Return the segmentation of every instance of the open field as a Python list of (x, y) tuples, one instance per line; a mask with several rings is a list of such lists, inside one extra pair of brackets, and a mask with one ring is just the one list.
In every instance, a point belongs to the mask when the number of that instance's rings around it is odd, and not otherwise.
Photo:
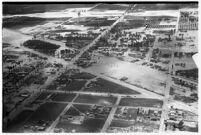
[(92, 104), (105, 105), (109, 105), (109, 106), (114, 104), (116, 100), (116, 98), (114, 97), (107, 97), (101, 96), (87, 95), (79, 95), (78, 98), (73, 102), (78, 103), (87, 103)]
[(7, 129), (6, 132), (14, 132), (12, 133), (21, 132), (23, 130), (23, 126), (26, 121), (34, 112), (29, 110), (25, 110), (23, 111), (9, 124)]
[(84, 91), (100, 92), (103, 93), (111, 93), (126, 94), (135, 94), (133, 95), (137, 94), (141, 94), (140, 93), (131, 89), (127, 88), (115, 83), (99, 78), (96, 80), (98, 81), (92, 82), (89, 84), (88, 83), (89, 87), (90, 88), (85, 88)]
[(134, 125), (134, 122), (132, 121), (116, 120), (113, 120), (110, 126), (111, 127), (128, 127)]
[(161, 108), (163, 104), (163, 101), (157, 99), (153, 99), (137, 98), (122, 98), (119, 105), (122, 106), (126, 106), (141, 107), (154, 107)]
[(53, 94), (50, 92), (44, 92), (40, 94), (36, 99), (37, 100), (44, 100), (49, 96)]
[(174, 99), (175, 100), (180, 101), (186, 103), (192, 103), (197, 102), (197, 100), (191, 97), (178, 95), (179, 94), (175, 94)]
[(84, 80), (73, 80), (70, 82), (67, 81), (62, 83), (63, 82), (60, 82), (56, 81), (58, 82), (53, 82), (53, 83), (46, 87), (46, 89), (51, 90), (55, 90), (59, 89), (65, 91), (78, 91), (85, 85), (86, 81)]
[(66, 86), (62, 87), (61, 86), (61, 90), (68, 91), (78, 91), (85, 85), (86, 81), (84, 80), (80, 81), (76, 80), (72, 80), (72, 82)]
[(59, 122), (57, 126), (55, 127), (58, 128), (63, 128), (65, 133), (66, 131), (67, 133), (72, 132), (73, 129), (75, 132), (82, 133), (91, 133), (100, 132), (101, 129), (104, 124), (105, 120), (99, 119), (92, 119), (90, 118), (88, 119), (89, 118), (85, 119), (83, 123), (80, 125), (73, 124), (68, 122), (68, 121)]
[(82, 104), (83, 105), (73, 104), (70, 108), (66, 113), (67, 115), (76, 116), (80, 115), (82, 113), (86, 113), (87, 111), (88, 110), (89, 110), (91, 106), (90, 105), (86, 105)]
[(142, 122), (127, 121), (121, 120), (113, 120), (110, 126), (110, 128), (108, 128), (108, 133), (109, 131), (109, 130), (113, 129), (117, 129), (117, 131), (122, 132), (131, 132), (129, 133), (134, 132), (158, 132), (159, 126), (159, 124), (148, 123)]
[(71, 102), (75, 96), (75, 94), (70, 94), (58, 93), (54, 93), (56, 94), (52, 94), (50, 98), (48, 98), (54, 101), (61, 101), (64, 102), (62, 101), (67, 102)]
[(76, 79), (91, 79), (96, 77), (96, 76), (89, 73), (83, 72), (79, 73), (78, 73), (71, 75), (71, 77), (69, 78)]
[(51, 122), (50, 123), (54, 121), (61, 112), (65, 107), (68, 104), (58, 103), (44, 103), (46, 104), (42, 104), (33, 114), (27, 121), (26, 124), (31, 125), (37, 125), (38, 121), (43, 120), (47, 122)]

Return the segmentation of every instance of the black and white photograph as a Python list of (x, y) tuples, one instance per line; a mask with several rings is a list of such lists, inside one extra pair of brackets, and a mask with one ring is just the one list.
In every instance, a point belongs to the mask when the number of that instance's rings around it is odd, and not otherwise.
[(2, 38), (2, 50), (1, 54), (2, 60), (1, 82), (2, 86), (2, 132), (5, 133), (175, 133), (178, 135), (184, 133), (198, 133), (199, 123), (199, 117), (198, 66), (193, 57), (198, 54), (198, 42), (199, 1), (101, 1), (58, 1), (2, 1)]

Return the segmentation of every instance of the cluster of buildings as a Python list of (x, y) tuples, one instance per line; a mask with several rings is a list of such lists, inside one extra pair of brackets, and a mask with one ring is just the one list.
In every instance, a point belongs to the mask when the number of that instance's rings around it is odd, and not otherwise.
[(129, 110), (133, 108), (131, 108), (123, 107), (118, 110), (120, 111), (117, 111), (114, 117), (114, 120), (118, 121), (119, 120), (123, 120), (128, 122), (129, 124), (130, 122), (130, 126), (125, 127), (121, 127), (111, 126), (108, 130), (107, 132), (143, 132), (155, 132), (158, 130), (160, 122), (161, 114), (161, 110), (155, 110), (148, 108), (140, 108), (140, 107), (135, 109), (135, 111), (131, 110)]
[(83, 114), (82, 114), (78, 116), (64, 115), (60, 118), (60, 121), (70, 121), (70, 123), (77, 125), (81, 125), (83, 123), (85, 119), (85, 115)]
[(178, 28), (180, 30), (198, 30), (198, 11), (196, 10), (183, 10), (185, 11), (180, 11), (179, 25)]
[(79, 66), (84, 67), (84, 68), (87, 67), (91, 66), (93, 64), (97, 62), (94, 60), (93, 61), (93, 56), (95, 54), (88, 51), (86, 52), (84, 52), (81, 56), (75, 63), (76, 64)]
[[(167, 72), (168, 71), (167, 67), (163, 67), (160, 65), (155, 64), (146, 62), (143, 62), (142, 65), (146, 65), (153, 69), (155, 69), (159, 71)], [(153, 61), (153, 62), (157, 63), (157, 61)], [(152, 61), (152, 59), (150, 60)]]
[(72, 47), (78, 49), (82, 48), (89, 44), (92, 40), (96, 38), (98, 35), (99, 34), (91, 32), (85, 33), (80, 33), (74, 32), (70, 34), (66, 34), (65, 36), (66, 42), (66, 46), (68, 47)]
[(67, 61), (69, 61), (76, 56), (79, 52), (80, 51), (76, 50), (64, 49), (65, 50), (60, 50), (60, 52), (56, 55), (61, 58), (62, 58)]
[(109, 133), (126, 133), (141, 132), (148, 132), (157, 133), (158, 131), (159, 126), (154, 124), (147, 126), (146, 126), (142, 124), (134, 124), (133, 126), (125, 127), (111, 127), (106, 131)]
[(165, 122), (165, 130), (168, 131), (173, 131), (178, 130), (183, 131), (187, 131), (191, 128), (195, 128), (194, 129), (198, 128), (198, 120), (197, 122), (198, 116), (189, 112), (182, 110), (176, 109), (178, 108), (173, 108), (173, 106), (171, 106), (171, 108), (169, 110), (168, 114), (168, 118)]
[(18, 58), (12, 63), (16, 63), (13, 65), (9, 65), (10, 59), (13, 59), (13, 57), (9, 57), (11, 56), (5, 54), (4, 57), (5, 62), (8, 67), (10, 67), (9, 70), (5, 70), (3, 73), (3, 97), (4, 95), (3, 102), (4, 103), (3, 110), (4, 122), (4, 126), (6, 126), (8, 121), (14, 118), (18, 113), (22, 111), (21, 105), (28, 100), (32, 93), (31, 91), (25, 89), (23, 88), (30, 85), (30, 83), (40, 84), (45, 81), (48, 78), (42, 77), (41, 72), (41, 70), (46, 63), (46, 60), (41, 57), (37, 55), (31, 54), (33, 53), (22, 52), (22, 57), (25, 56), (26, 58), (22, 60)]
[(179, 78), (173, 77), (173, 79), (174, 83), (183, 87), (185, 87), (191, 90), (197, 90), (197, 84), (187, 81), (184, 80)]
[(71, 108), (76, 109), (74, 110), (78, 112), (78, 114), (72, 114), (74, 115), (68, 114), (68, 112), (60, 117), (60, 121), (63, 122), (67, 121), (71, 123), (71, 124), (78, 125), (82, 125), (85, 120), (89, 118), (93, 118), (92, 119), (97, 117), (98, 118), (103, 117), (107, 117), (107, 116), (109, 113), (111, 109), (111, 108), (106, 106), (102, 106), (92, 105), (90, 108), (83, 112), (79, 111), (79, 108), (77, 108), (74, 106), (69, 109), (73, 109)]
[[(185, 78), (189, 78), (189, 79), (197, 81), (198, 79), (198, 69), (197, 68), (193, 68), (193, 69), (179, 70), (178, 69), (175, 73), (175, 75), (180, 76)], [(184, 63), (178, 63), (179, 65), (185, 68), (186, 64)]]
[(103, 39), (99, 40), (99, 41), (96, 46), (97, 46), (97, 50), (96, 51), (103, 54), (107, 56), (115, 56), (120, 57), (124, 56), (125, 52), (126, 52), (129, 50), (128, 56), (135, 58), (135, 57), (138, 58), (142, 59), (146, 56), (145, 55), (149, 49), (149, 47), (153, 46), (153, 43), (155, 39), (155, 36), (141, 32), (133, 32), (125, 30), (120, 31), (117, 27), (112, 30), (113, 32)]
[(49, 125), (49, 123), (43, 120), (39, 120), (37, 124), (37, 125), (34, 126), (30, 125), (24, 125), (23, 130), (24, 132), (28, 131), (26, 132), (42, 132), (46, 130)]
[(35, 74), (37, 72), (37, 68), (36, 70), (33, 66), (26, 66), (21, 67), (18, 67), (9, 71), (6, 74), (5, 72), (3, 78), (5, 81), (3, 83), (4, 86), (3, 91), (3, 95), (4, 93), (6, 98), (6, 95), (10, 95), (13, 92), (17, 92), (17, 90), (22, 84), (23, 86), (23, 82), (33, 74)]

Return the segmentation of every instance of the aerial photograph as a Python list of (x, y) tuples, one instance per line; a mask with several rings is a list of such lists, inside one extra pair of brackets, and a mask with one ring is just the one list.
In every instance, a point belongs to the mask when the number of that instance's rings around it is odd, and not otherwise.
[(176, 1), (166, 2), (136, 2), (132, 1), (128, 2), (57, 2), (49, 2), (2, 2), (2, 102), (2, 132), (7, 133), (198, 133), (199, 122), (198, 99), (198, 68), (192, 56), (198, 52), (198, 1), (180, 2)]

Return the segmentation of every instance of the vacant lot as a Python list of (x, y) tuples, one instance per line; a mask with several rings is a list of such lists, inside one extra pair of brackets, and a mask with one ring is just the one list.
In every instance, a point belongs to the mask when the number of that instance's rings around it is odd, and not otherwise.
[(124, 87), (120, 85), (106, 80), (99, 78), (98, 78), (96, 82), (90, 82), (92, 83), (88, 85), (93, 85), (92, 87), (86, 88), (83, 90), (86, 91), (100, 92), (105, 93), (111, 93), (126, 94), (140, 94), (140, 93), (136, 91), (129, 88)]
[(57, 79), (53, 81), (53, 83), (46, 87), (48, 88), (45, 89), (52, 90), (58, 90), (56, 89), (67, 91), (78, 91), (84, 86), (87, 81), (85, 80), (79, 80), (71, 79), (67, 76), (65, 75), (61, 75), (61, 76), (57, 78)]
[(143, 132), (156, 132), (159, 128), (159, 125), (157, 124), (151, 123), (147, 122), (149, 123), (140, 122), (136, 122), (132, 121), (134, 122), (129, 121), (117, 120), (113, 120), (110, 126), (110, 128), (117, 127), (122, 128), (131, 127), (129, 126), (134, 126), (133, 128), (134, 132), (142, 132), (142, 131), (135, 127), (139, 127), (140, 129), (140, 126), (143, 130)]
[(37, 123), (41, 120), (43, 120), (47, 122), (51, 122), (50, 123), (54, 121), (63, 110), (66, 106), (68, 104), (58, 103), (46, 103), (42, 105), (34, 112), (34, 113), (30, 118), (29, 120), (28, 118), (27, 124), (32, 125), (37, 125)]
[(56, 127), (58, 128), (62, 128), (66, 131), (64, 132), (72, 132), (72, 130), (76, 130), (74, 131), (80, 133), (82, 132), (83, 134), (83, 132), (87, 133), (85, 132), (89, 133), (92, 132), (90, 133), (95, 132), (100, 132), (100, 131), (102, 128), (104, 124), (105, 120), (99, 119), (87, 119), (89, 118), (85, 119), (83, 123), (81, 125), (77, 125), (69, 123), (68, 121), (61, 122), (60, 121)]
[(101, 96), (87, 95), (79, 95), (77, 99), (76, 98), (75, 102), (80, 103), (87, 103), (92, 104), (107, 105), (113, 105), (115, 103), (116, 99), (115, 97), (107, 97)]
[(154, 107), (161, 108), (163, 104), (163, 101), (162, 100), (154, 99), (137, 98), (122, 98), (119, 105), (122, 106), (126, 106), (141, 107)]
[(183, 96), (176, 94), (174, 96), (174, 100), (180, 101), (186, 103), (192, 103), (197, 102), (197, 100), (191, 97)]
[(61, 90), (70, 91), (78, 91), (85, 85), (86, 81), (84, 80), (80, 81), (76, 80), (71, 80), (73, 81), (68, 84), (65, 85), (67, 86), (61, 87)]
[(121, 128), (125, 127), (128, 127), (134, 125), (134, 122), (122, 120), (113, 120), (110, 126), (111, 127), (123, 127)]
[(79, 105), (73, 104), (70, 108), (66, 113), (66, 114), (74, 116), (77, 116), (81, 114), (79, 113), (85, 113), (89, 110), (91, 106), (89, 105)]
[(52, 94), (50, 98), (51, 100), (56, 101), (60, 101), (71, 102), (75, 96), (75, 94), (71, 94), (59, 93), (54, 93), (56, 94)]
[(153, 133), (154, 132), (158, 132), (159, 128), (160, 125), (155, 123), (145, 122), (147, 123), (143, 122), (135, 122), (135, 126), (138, 127), (142, 127), (143, 129), (143, 131), (140, 131), (136, 129), (135, 131), (138, 132), (149, 132)]

